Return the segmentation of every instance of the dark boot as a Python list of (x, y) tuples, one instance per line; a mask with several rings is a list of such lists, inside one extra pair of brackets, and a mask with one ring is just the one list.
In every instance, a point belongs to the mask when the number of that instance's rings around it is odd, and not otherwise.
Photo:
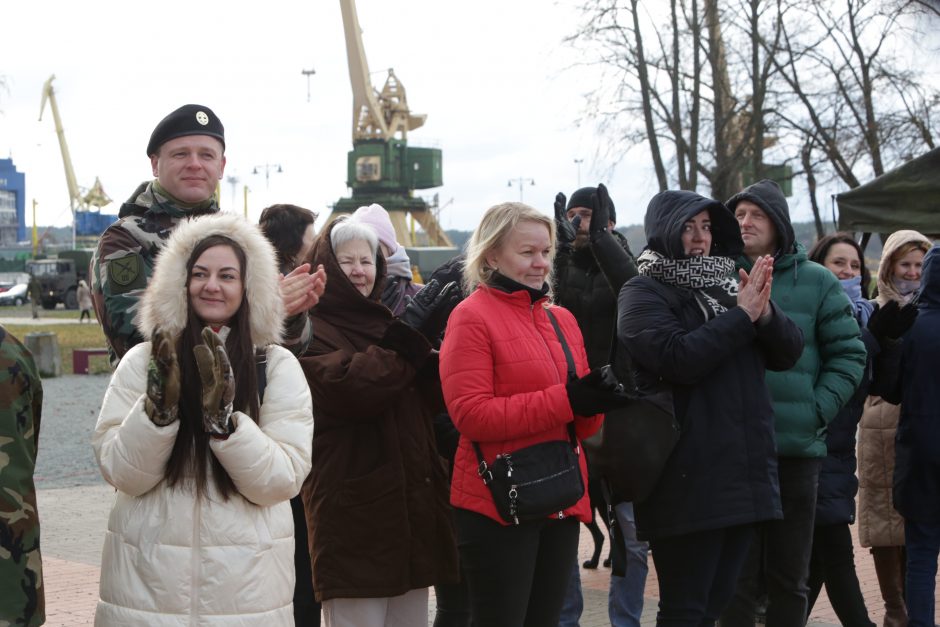
[(907, 627), (908, 619), (904, 597), (905, 559), (904, 547), (872, 547), (871, 551), (881, 593), (885, 607), (885, 615), (882, 627)]

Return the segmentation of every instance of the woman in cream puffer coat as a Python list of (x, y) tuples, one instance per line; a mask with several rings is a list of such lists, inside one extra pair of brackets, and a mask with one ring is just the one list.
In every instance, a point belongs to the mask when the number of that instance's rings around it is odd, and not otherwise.
[[(174, 337), (181, 384), (178, 418), (161, 427), (155, 417), (153, 387), (148, 392), (148, 367), (152, 378), (151, 341), (134, 346), (121, 360), (105, 396), (92, 442), (104, 478), (118, 490), (104, 542), (96, 625), (266, 625), (293, 625), (294, 553), (293, 525), (289, 499), (297, 494), (311, 466), (313, 420), (309, 390), (297, 360), (279, 345), (283, 316), (274, 251), (257, 228), (235, 215), (220, 214), (191, 220), (176, 229), (161, 254), (136, 321), (143, 336), (151, 338), (158, 329)], [(222, 431), (211, 432), (199, 410), (203, 389), (193, 356), (196, 347), (186, 344), (186, 337), (200, 337), (205, 323), (224, 341), (235, 383), (234, 410)], [(202, 266), (210, 250), (234, 251), (240, 268), (219, 265), (217, 282), (236, 281), (237, 289), (210, 287), (216, 300), (228, 298), (239, 307), (225, 322), (196, 313), (203, 295), (190, 284), (214, 283), (217, 271)]]

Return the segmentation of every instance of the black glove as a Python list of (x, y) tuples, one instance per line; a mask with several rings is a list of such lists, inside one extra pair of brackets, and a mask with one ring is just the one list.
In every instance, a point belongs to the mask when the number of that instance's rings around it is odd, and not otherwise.
[(411, 327), (403, 323), (401, 319), (393, 320), (378, 343), (380, 347), (396, 352), (417, 370), (421, 370), (432, 351), (432, 346), (424, 336)]
[(606, 367), (599, 369), (593, 369), (586, 375), (580, 378), (569, 380), (566, 387), (569, 403), (575, 415), (590, 416), (624, 405), (629, 401), (620, 384), (615, 378), (611, 369)]
[(901, 337), (910, 329), (917, 317), (917, 305), (911, 304), (900, 306), (897, 302), (892, 300), (881, 307), (875, 309), (869, 319), (868, 328), (879, 342), (885, 339), (895, 340)]
[(460, 301), (460, 288), (455, 280), (442, 286), (436, 279), (431, 279), (411, 300), (400, 317), (401, 321), (424, 335), (433, 345), (437, 344), (444, 329), (449, 315)]
[(593, 243), (604, 234), (608, 232), (608, 224), (610, 220), (610, 207), (611, 201), (606, 187), (602, 184), (598, 184), (596, 193), (592, 194), (591, 198), (592, 202), (592, 214), (589, 229), (589, 233), (590, 241)]
[(558, 252), (570, 252), (577, 235), (581, 220), (581, 216), (577, 216), (572, 220), (568, 221), (566, 209), (566, 195), (560, 192), (556, 196), (554, 204), (556, 229), (556, 236)]

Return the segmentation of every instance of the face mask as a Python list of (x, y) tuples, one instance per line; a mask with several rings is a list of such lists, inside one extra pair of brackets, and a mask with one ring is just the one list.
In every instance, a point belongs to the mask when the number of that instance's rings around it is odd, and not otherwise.
[(861, 276), (857, 276), (852, 278), (840, 280), (841, 285), (849, 298), (853, 303), (862, 299), (861, 282)]

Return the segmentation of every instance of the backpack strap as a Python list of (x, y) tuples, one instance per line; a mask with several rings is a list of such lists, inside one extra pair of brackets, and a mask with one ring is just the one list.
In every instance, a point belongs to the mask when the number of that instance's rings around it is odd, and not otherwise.
[(263, 401), (267, 381), (266, 378), (266, 355), (267, 353), (265, 348), (256, 348), (255, 353), (258, 399), (260, 408)]

